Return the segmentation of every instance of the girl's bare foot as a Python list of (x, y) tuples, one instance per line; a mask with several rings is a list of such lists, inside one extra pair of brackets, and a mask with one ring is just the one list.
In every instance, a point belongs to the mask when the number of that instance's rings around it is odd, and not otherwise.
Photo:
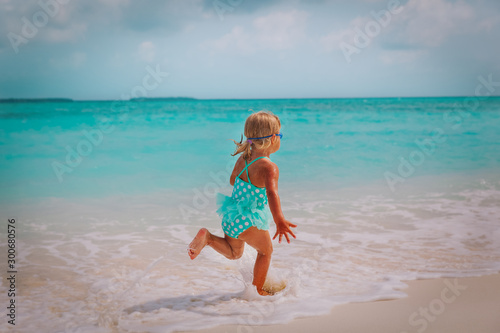
[(196, 258), (204, 247), (208, 244), (209, 238), (209, 233), (207, 229), (205, 228), (201, 228), (193, 240), (189, 245), (188, 250), (188, 254), (191, 259), (192, 260)]

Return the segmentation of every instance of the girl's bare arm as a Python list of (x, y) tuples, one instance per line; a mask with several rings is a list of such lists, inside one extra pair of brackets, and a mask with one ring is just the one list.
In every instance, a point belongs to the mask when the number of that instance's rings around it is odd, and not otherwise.
[(288, 243), (290, 243), (289, 234), (295, 238), (296, 237), (291, 229), (292, 228), (296, 227), (296, 225), (286, 220), (282, 212), (280, 200), (278, 192), (279, 169), (274, 163), (270, 163), (265, 166), (265, 185), (270, 209), (277, 228), (276, 233), (273, 237), (273, 241), (279, 234), (279, 243), (281, 243), (282, 237), (284, 235)]

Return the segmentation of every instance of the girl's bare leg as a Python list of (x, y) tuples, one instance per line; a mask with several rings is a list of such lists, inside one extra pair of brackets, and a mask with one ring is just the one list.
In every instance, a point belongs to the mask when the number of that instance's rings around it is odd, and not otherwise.
[(240, 258), (243, 253), (244, 247), (244, 241), (230, 237), (225, 234), (225, 238), (219, 237), (212, 234), (205, 228), (201, 228), (198, 233), (190, 244), (188, 250), (188, 254), (192, 260), (196, 258), (204, 247), (207, 245), (211, 246), (212, 248), (229, 259), (236, 259)]
[(270, 295), (262, 289), (266, 279), (271, 260), (271, 256), (273, 251), (272, 242), (268, 231), (260, 230), (255, 227), (251, 227), (239, 235), (239, 239), (244, 241), (251, 246), (256, 249), (258, 253), (257, 256), (254, 268), (254, 274), (253, 283), (256, 287), (257, 291), (260, 295)]
[(271, 260), (271, 256), (273, 251), (272, 241), (268, 231), (260, 230), (255, 227), (251, 227), (239, 235), (238, 239), (233, 238), (226, 235), (224, 238), (213, 235), (205, 228), (200, 229), (198, 233), (189, 246), (188, 253), (191, 259), (195, 259), (204, 247), (208, 245), (229, 259), (236, 259), (240, 258), (243, 252), (245, 242), (257, 250), (258, 253), (254, 267), (254, 272), (253, 285), (255, 285), (257, 290), (260, 295), (270, 295), (262, 289), (266, 279)]

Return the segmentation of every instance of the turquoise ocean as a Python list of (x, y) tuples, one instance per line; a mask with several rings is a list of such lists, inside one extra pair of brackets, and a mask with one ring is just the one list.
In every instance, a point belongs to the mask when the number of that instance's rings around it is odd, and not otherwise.
[[(286, 323), (293, 318), (325, 314), (338, 304), (405, 297), (404, 281), (422, 278), (476, 276), (500, 272), (500, 98), (428, 98), (209, 100), (174, 99), (131, 101), (18, 102), (0, 104), (0, 167), (1, 253), (7, 253), (7, 220), (16, 219), (17, 321), (20, 332), (169, 332), (233, 324), (242, 332), (246, 325)], [(279, 190), (285, 217), (297, 225), (297, 239), (288, 244), (276, 242), (267, 284), (284, 290), (271, 297), (259, 297), (250, 285), (255, 251), (248, 247), (241, 259), (231, 262), (207, 247), (194, 262), (187, 257), (187, 246), (201, 226), (221, 236), (220, 220), (215, 212), (215, 193), (230, 193), (229, 176), (236, 159), (232, 139), (240, 141), (246, 116), (265, 108), (281, 118), (283, 137), (280, 150), (270, 157), (280, 168)], [(0, 294), (7, 294), (7, 279), (1, 279)]]

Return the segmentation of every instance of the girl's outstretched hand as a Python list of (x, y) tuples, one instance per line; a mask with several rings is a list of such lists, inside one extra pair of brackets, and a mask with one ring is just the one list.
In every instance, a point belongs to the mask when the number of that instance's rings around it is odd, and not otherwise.
[(286, 220), (281, 221), (283, 222), (276, 222), (276, 232), (274, 236), (273, 237), (273, 241), (279, 234), (279, 242), (280, 244), (282, 240), (282, 236), (284, 235), (288, 243), (290, 243), (290, 241), (288, 233), (295, 238), (297, 238), (296, 237), (291, 229), (296, 227), (298, 226)]

